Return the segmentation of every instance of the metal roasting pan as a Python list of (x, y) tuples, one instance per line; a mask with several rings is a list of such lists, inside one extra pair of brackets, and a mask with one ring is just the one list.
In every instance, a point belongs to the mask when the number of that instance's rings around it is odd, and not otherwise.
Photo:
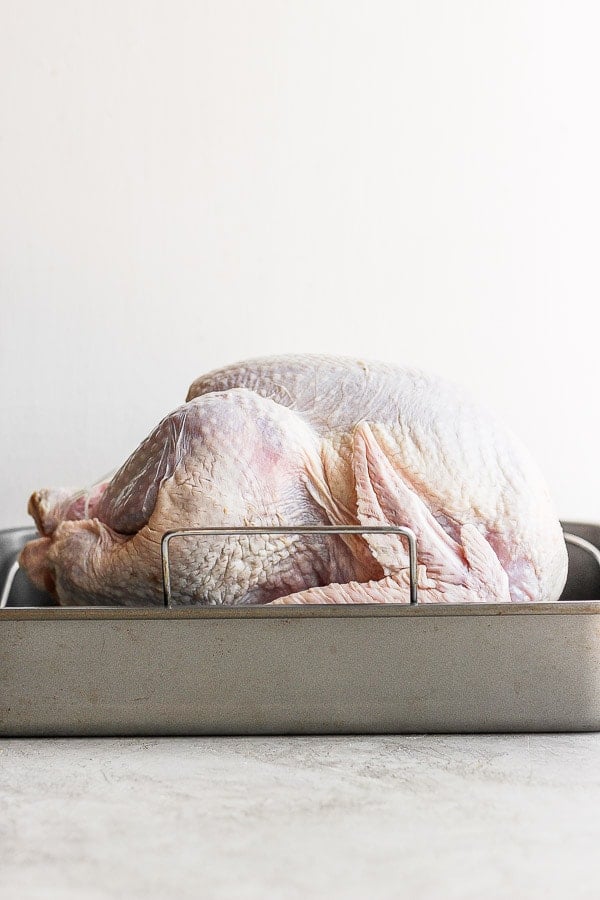
[[(47, 595), (32, 588), (20, 571), (16, 572), (6, 608), (0, 609), (0, 736), (97, 735), (146, 735), (600, 731), (600, 565), (585, 542), (600, 548), (600, 526), (569, 522), (562, 525), (582, 543), (569, 542), (569, 578), (561, 601), (551, 604), (392, 605), (218, 608), (58, 608)], [(14, 560), (24, 543), (36, 535), (32, 529), (0, 530), (0, 588), (15, 573)]]

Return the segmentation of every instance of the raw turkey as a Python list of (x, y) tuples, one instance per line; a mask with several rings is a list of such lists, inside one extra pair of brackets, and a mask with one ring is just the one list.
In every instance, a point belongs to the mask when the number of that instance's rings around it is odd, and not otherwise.
[[(34, 583), (49, 590), (62, 605), (162, 603), (160, 540), (165, 531), (197, 527), (305, 525), (404, 525), (414, 530), (418, 543), (420, 602), (555, 601), (566, 580), (567, 556), (561, 528), (541, 474), (523, 446), (487, 412), (448, 383), (415, 370), (378, 363), (321, 356), (282, 356), (239, 363), (201, 377), (191, 385), (186, 403), (164, 418), (112, 478), (84, 491), (44, 489), (33, 494), (28, 505), (41, 536), (25, 546), (19, 561)], [(180, 604), (406, 603), (408, 599), (408, 553), (402, 538), (388, 535), (343, 536), (255, 535), (239, 537), (184, 537), (171, 541), (173, 601)]]

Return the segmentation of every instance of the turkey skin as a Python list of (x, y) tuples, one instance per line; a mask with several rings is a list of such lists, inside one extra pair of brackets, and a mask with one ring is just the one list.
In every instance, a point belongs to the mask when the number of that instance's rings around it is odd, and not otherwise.
[[(419, 601), (440, 603), (553, 601), (559, 598), (566, 579), (567, 555), (561, 527), (542, 475), (526, 449), (491, 414), (452, 385), (417, 370), (355, 359), (305, 355), (262, 358), (236, 364), (200, 377), (191, 385), (185, 403), (166, 416), (113, 476), (88, 490), (42, 489), (33, 493), (28, 506), (41, 536), (24, 547), (19, 562), (32, 581), (65, 605), (137, 605), (162, 603), (160, 544), (164, 532), (195, 527), (308, 525), (407, 526), (417, 535)], [(406, 603), (409, 599), (408, 553), (402, 538), (390, 535), (322, 536), (264, 534), (235, 537), (181, 537), (170, 542), (173, 602), (205, 605), (339, 603)]]

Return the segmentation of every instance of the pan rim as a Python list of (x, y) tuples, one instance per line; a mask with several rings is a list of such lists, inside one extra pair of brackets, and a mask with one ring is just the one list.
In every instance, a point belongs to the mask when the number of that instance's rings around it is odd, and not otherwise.
[(244, 619), (296, 620), (339, 618), (365, 618), (370, 619), (399, 617), (410, 618), (428, 618), (433, 617), (452, 618), (469, 616), (488, 617), (556, 615), (600, 615), (600, 600), (578, 601), (568, 601), (494, 604), (479, 603), (459, 604), (421, 604), (413, 607), (408, 604), (358, 604), (354, 606), (329, 604), (292, 607), (243, 606), (229, 607), (222, 606), (166, 608), (155, 606), (117, 607), (113, 606), (99, 607), (7, 607), (0, 610), (0, 622), (5, 621), (125, 621), (129, 620), (160, 621)]

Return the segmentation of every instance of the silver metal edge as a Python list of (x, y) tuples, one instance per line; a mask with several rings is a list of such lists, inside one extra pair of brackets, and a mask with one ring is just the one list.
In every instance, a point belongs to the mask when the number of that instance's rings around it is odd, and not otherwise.
[(600, 600), (582, 601), (559, 601), (544, 603), (513, 603), (491, 604), (480, 603), (460, 604), (420, 604), (416, 606), (397, 604), (318, 605), (291, 607), (248, 606), (244, 607), (184, 607), (167, 609), (161, 606), (146, 607), (11, 607), (0, 610), (0, 620), (56, 621), (61, 620), (88, 621), (165, 620), (170, 621), (196, 619), (295, 619), (318, 618), (443, 617), (460, 617), (469, 616), (490, 617), (540, 615), (600, 615)]

